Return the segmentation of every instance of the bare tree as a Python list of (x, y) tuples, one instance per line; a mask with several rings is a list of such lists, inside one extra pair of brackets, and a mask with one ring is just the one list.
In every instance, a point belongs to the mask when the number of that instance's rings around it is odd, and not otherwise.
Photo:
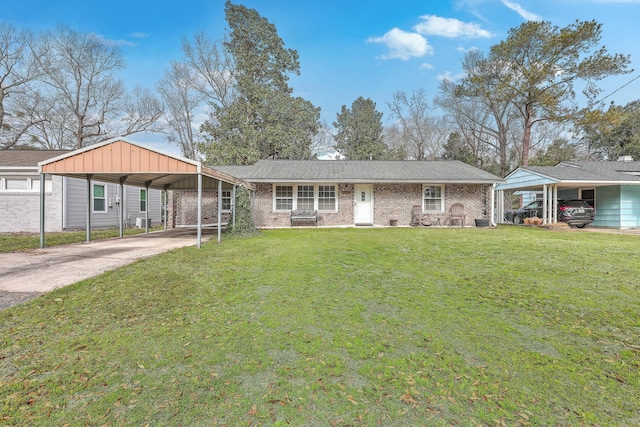
[(408, 157), (417, 160), (436, 159), (441, 152), (450, 131), (446, 121), (429, 115), (431, 108), (428, 103), (426, 93), (422, 88), (408, 96), (403, 92), (394, 93), (391, 102), (387, 102), (391, 112), (391, 116), (397, 120), (397, 131), (389, 134), (401, 139), (404, 151)]
[(123, 69), (125, 65), (119, 47), (91, 34), (78, 32), (60, 24), (55, 30), (44, 35), (43, 41), (48, 53), (41, 58), (41, 64), (45, 72), (44, 82), (48, 87), (40, 91), (42, 97), (54, 97), (57, 106), (72, 113), (69, 122), (63, 125), (73, 130), (73, 138), (74, 148), (80, 148), (109, 137), (105, 125), (108, 120), (112, 120), (120, 113), (121, 101), (124, 94), (124, 85), (116, 76), (117, 71)]
[(322, 122), (316, 134), (312, 137), (311, 148), (310, 146), (311, 151), (315, 156), (324, 155), (334, 151), (333, 147), (335, 143), (333, 138), (333, 134), (329, 126), (326, 122)]
[(120, 113), (117, 119), (110, 122), (112, 129), (107, 129), (107, 135), (111, 135), (126, 136), (142, 132), (161, 132), (164, 128), (159, 124), (164, 114), (164, 106), (161, 100), (157, 97), (147, 88), (136, 86), (133, 90), (125, 95), (120, 108)]
[(180, 147), (183, 155), (188, 158), (195, 159), (197, 154), (195, 135), (199, 125), (193, 120), (197, 109), (202, 103), (204, 99), (203, 93), (195, 88), (197, 77), (191, 66), (178, 62), (171, 62), (171, 70), (166, 70), (164, 79), (159, 82), (157, 89), (164, 100), (166, 107), (167, 124), (171, 131), (169, 139)]
[(488, 163), (494, 163), (497, 157), (501, 175), (505, 175), (510, 168), (510, 151), (514, 143), (513, 135), (520, 131), (516, 122), (518, 118), (516, 111), (512, 105), (508, 96), (501, 96), (495, 82), (496, 76), (500, 74), (501, 70), (495, 68), (493, 64), (485, 62), (482, 52), (475, 49), (465, 54), (462, 63), (466, 76), (462, 83), (458, 84), (449, 80), (443, 80), (440, 85), (440, 93), (435, 99), (435, 104), (446, 111), (465, 141), (474, 154), (477, 166), (486, 167)]
[(18, 145), (25, 136), (33, 124), (30, 115), (30, 111), (25, 104), (25, 96), (29, 91), (29, 84), (36, 79), (41, 76), (42, 71), (38, 66), (34, 52), (34, 38), (31, 33), (24, 30), (20, 30), (8, 23), (0, 23), (0, 149), (8, 149)]
[(183, 38), (182, 43), (182, 49), (185, 56), (185, 63), (195, 71), (194, 88), (199, 91), (210, 105), (216, 105), (227, 108), (238, 95), (235, 89), (234, 66), (233, 58), (225, 47), (218, 42), (210, 40), (204, 32), (200, 32), (194, 35), (193, 43)]

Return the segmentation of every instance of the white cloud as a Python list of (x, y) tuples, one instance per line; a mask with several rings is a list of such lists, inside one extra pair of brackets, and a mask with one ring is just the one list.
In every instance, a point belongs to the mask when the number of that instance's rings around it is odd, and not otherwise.
[(132, 42), (122, 39), (109, 39), (102, 35), (93, 33), (91, 33), (88, 35), (103, 43), (107, 45), (118, 46), (125, 46), (132, 47), (136, 45)]
[(422, 63), (419, 68), (422, 70), (430, 70), (434, 69), (434, 66), (428, 63)]
[(382, 59), (398, 59), (407, 60), (413, 57), (421, 57), (425, 55), (433, 53), (433, 49), (425, 38), (419, 34), (404, 31), (397, 28), (394, 28), (381, 37), (372, 37), (366, 40), (370, 43), (380, 43), (385, 45), (390, 51), (386, 54), (381, 56)]
[(475, 46), (469, 47), (471, 48), (466, 48), (462, 46), (459, 46), (459, 47), (455, 49), (460, 52), (465, 53), (475, 50), (477, 50), (479, 49)]
[(420, 17), (425, 21), (413, 27), (416, 32), (426, 35), (433, 35), (449, 37), (489, 38), (493, 36), (490, 32), (481, 28), (479, 24), (473, 23), (466, 23), (457, 19), (440, 17), (433, 15), (425, 15)]
[(130, 36), (128, 37), (137, 38), (146, 38), (150, 37), (150, 34), (141, 32), (134, 32), (127, 34)]
[(437, 75), (437, 79), (441, 81), (446, 80), (454, 82), (463, 78), (464, 74), (462, 73), (454, 75), (449, 71), (447, 71), (443, 74)]
[(525, 10), (520, 4), (513, 2), (509, 0), (502, 0), (502, 3), (508, 8), (516, 12), (523, 18), (529, 21), (542, 21), (542, 17), (532, 12)]

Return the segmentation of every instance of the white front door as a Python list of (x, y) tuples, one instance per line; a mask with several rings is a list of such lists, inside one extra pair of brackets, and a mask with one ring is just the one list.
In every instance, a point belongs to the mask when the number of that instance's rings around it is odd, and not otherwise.
[(360, 184), (356, 184), (354, 188), (355, 208), (354, 219), (355, 225), (373, 225), (373, 210), (372, 189), (372, 185), (368, 184), (366, 185)]

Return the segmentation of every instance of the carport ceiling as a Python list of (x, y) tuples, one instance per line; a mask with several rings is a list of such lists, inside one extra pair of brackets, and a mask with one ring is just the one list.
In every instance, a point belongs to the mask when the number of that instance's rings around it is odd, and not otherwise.
[(93, 181), (97, 181), (143, 187), (149, 183), (149, 188), (162, 190), (166, 188), (176, 190), (197, 190), (197, 174), (202, 174), (203, 178), (202, 185), (203, 189), (211, 189), (216, 188), (218, 180), (228, 184), (245, 186), (252, 189), (254, 185), (204, 165), (196, 161), (160, 152), (123, 138), (116, 138), (53, 158), (39, 163), (40, 172), (43, 173), (85, 179), (89, 175)]

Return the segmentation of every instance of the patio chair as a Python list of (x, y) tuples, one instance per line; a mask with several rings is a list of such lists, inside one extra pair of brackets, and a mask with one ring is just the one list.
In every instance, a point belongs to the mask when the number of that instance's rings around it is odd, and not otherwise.
[(432, 224), (430, 214), (422, 212), (422, 208), (418, 205), (414, 205), (412, 209), (412, 215), (411, 226), (429, 226)]
[(451, 205), (450, 210), (449, 216), (448, 218), (449, 226), (452, 226), (454, 221), (458, 221), (463, 228), (465, 225), (465, 221), (464, 206), (460, 203), (455, 203)]

